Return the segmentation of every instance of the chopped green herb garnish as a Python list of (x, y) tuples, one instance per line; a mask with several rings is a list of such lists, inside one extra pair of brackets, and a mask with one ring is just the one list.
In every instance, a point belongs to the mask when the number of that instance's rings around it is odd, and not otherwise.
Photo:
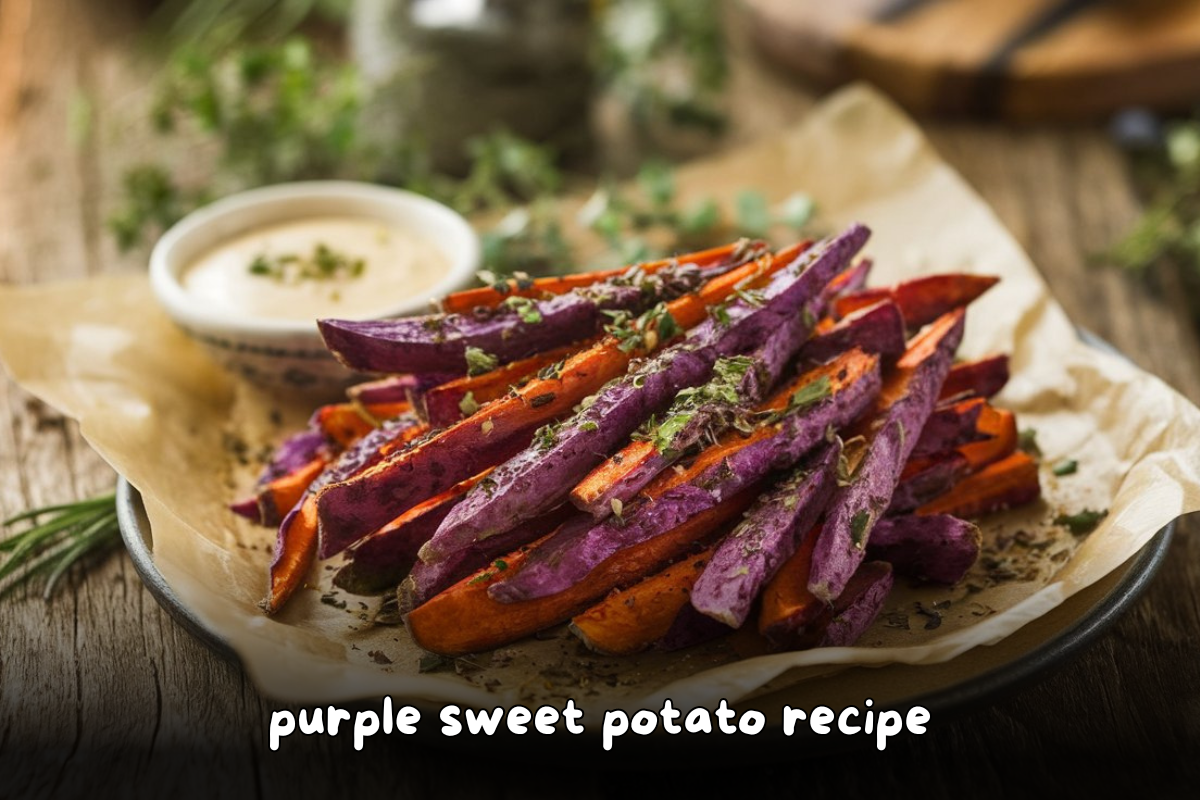
[(543, 318), (534, 301), (525, 297), (514, 296), (506, 299), (504, 303), (507, 307), (511, 308), (516, 312), (523, 322), (530, 324), (536, 324), (541, 323)]
[(474, 376), (488, 372), (496, 368), (498, 364), (498, 358), (494, 355), (487, 353), (478, 347), (468, 346), (465, 351), (465, 357), (468, 376)]
[(545, 380), (557, 379), (561, 377), (563, 369), (565, 366), (565, 360), (560, 360), (541, 369), (538, 373), (538, 378)]
[(764, 302), (761, 292), (739, 289), (735, 289), (736, 296), (751, 306), (757, 308), (762, 306)]
[(419, 673), (428, 673), (441, 671), (449, 669), (454, 666), (454, 659), (444, 656), (432, 653), (425, 653), (420, 657), (418, 667)]
[(597, 423), (593, 421), (584, 421), (578, 426), (581, 431), (588, 432), (592, 432), (596, 431), (600, 428)]
[(493, 562), (493, 566), (497, 571), (501, 572), (507, 570), (508, 566), (507, 562), (502, 559), (498, 559)]
[[(756, 364), (755, 359), (746, 356), (720, 358), (714, 365), (712, 380), (699, 387), (691, 387), (680, 391), (661, 424), (655, 425), (652, 419), (643, 429), (645, 439), (652, 441), (659, 452), (664, 453), (687, 446), (691, 442), (685, 442), (679, 447), (675, 447), (675, 439), (694, 420), (697, 410), (712, 404), (723, 406), (720, 411), (738, 411), (745, 401), (743, 383), (747, 374)], [(727, 418), (726, 414), (718, 413), (713, 421), (718, 423)]]
[(796, 410), (803, 410), (830, 396), (832, 392), (829, 376), (825, 375), (798, 389), (789, 400), (789, 409)]
[(675, 338), (682, 330), (663, 302), (634, 319), (628, 311), (608, 311), (603, 312), (614, 321), (605, 327), (605, 332), (618, 340), (620, 349), (626, 353), (641, 349), (654, 349), (659, 344)]
[(1095, 510), (1086, 509), (1075, 514), (1060, 514), (1054, 520), (1054, 524), (1066, 527), (1073, 535), (1080, 536), (1091, 533), (1108, 514), (1108, 510)]
[(551, 423), (543, 426), (536, 431), (534, 435), (534, 441), (541, 451), (547, 451), (554, 447), (557, 441), (557, 438), (561, 423)]
[(1030, 428), (1020, 430), (1018, 438), (1018, 448), (1029, 455), (1033, 456), (1040, 459), (1043, 455), (1037, 441), (1037, 433), (1036, 429)]
[(479, 406), (473, 395), (473, 391), (468, 391), (459, 402), (459, 408), (464, 417), (468, 417), (472, 415), (478, 410)]
[(364, 259), (350, 257), (334, 250), (324, 243), (317, 243), (311, 255), (306, 259), (294, 254), (284, 254), (273, 256), (258, 253), (248, 266), (248, 272), (252, 275), (271, 278), (280, 282), (295, 283), (306, 280), (326, 280), (356, 278), (364, 273), (366, 266)]
[(491, 270), (481, 270), (476, 273), (477, 278), (486, 286), (501, 294), (508, 294), (512, 289), (512, 285), (508, 278), (503, 277)]
[(672, 414), (667, 416), (654, 432), (653, 443), (656, 449), (661, 453), (665, 453), (672, 449), (671, 445), (678, 434), (687, 427), (688, 423), (694, 418), (694, 412)]
[(851, 539), (854, 546), (858, 549), (862, 549), (865, 543), (866, 534), (871, 521), (871, 515), (869, 511), (865, 510), (861, 510), (852, 517), (850, 524)]
[(1055, 476), (1065, 476), (1075, 474), (1078, 468), (1078, 461), (1071, 459), (1066, 459), (1053, 466), (1052, 471)]
[(618, 520), (623, 522), (622, 512), (623, 514), (623, 502), (617, 498), (613, 498), (610, 503), (610, 507), (613, 514)]

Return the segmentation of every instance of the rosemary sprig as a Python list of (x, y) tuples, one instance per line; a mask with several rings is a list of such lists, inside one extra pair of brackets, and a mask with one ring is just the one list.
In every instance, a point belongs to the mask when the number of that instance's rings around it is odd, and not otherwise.
[[(43, 590), (43, 598), (48, 600), (53, 594), (60, 580), (72, 566), (91, 554), (106, 551), (120, 541), (114, 493), (107, 494), (76, 502), (42, 507), (18, 514), (2, 522), (5, 535), (0, 542), (0, 557), (0, 599), (38, 576), (48, 573)], [(10, 533), (23, 523), (28, 523), (22, 531)]]

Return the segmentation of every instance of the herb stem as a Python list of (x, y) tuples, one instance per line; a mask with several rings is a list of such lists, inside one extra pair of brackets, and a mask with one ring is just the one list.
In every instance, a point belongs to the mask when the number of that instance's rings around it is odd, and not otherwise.
[(119, 529), (114, 492), (72, 503), (42, 507), (18, 514), (4, 521), (2, 527), (6, 529), (23, 522), (31, 523), (30, 527), (0, 540), (0, 551), (9, 553), (0, 564), (0, 582), (8, 582), (0, 590), (0, 598), (5, 597), (18, 586), (44, 573), (50, 572), (43, 593), (44, 599), (50, 597), (70, 567), (87, 555), (107, 547), (119, 540)]
[(115, 501), (115, 493), (110, 492), (96, 497), (74, 502), (40, 507), (13, 516), (0, 523), (4, 527), (8, 527), (18, 522), (63, 511), (71, 511), (102, 506), (111, 506)]
[(48, 601), (59, 581), (69, 568), (81, 558), (111, 540), (114, 526), (118, 520), (115, 511), (104, 515), (81, 533), (74, 545), (65, 551), (58, 560), (56, 566), (47, 579), (47, 583), (42, 598)]

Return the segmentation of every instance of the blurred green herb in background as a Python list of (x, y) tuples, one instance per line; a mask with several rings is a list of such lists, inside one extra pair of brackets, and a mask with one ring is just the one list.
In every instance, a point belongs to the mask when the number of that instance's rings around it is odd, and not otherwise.
[[(1156, 267), (1178, 269), (1185, 285), (1193, 288), (1200, 287), (1200, 119), (1169, 122), (1163, 131), (1161, 143), (1134, 155), (1135, 176), (1146, 197), (1147, 208), (1130, 231), (1105, 254), (1102, 259), (1138, 274), (1144, 274)], [(1192, 316), (1200, 322), (1200, 300), (1192, 299)]]
[(675, 125), (695, 127), (716, 135), (725, 129), (726, 118), (722, 108), (722, 96), (729, 74), (722, 23), (722, 3), (717, 0), (615, 0), (609, 4), (600, 23), (596, 46), (596, 68), (601, 81), (629, 105), (635, 124), (645, 130), (658, 116)]
[[(499, 130), (465, 143), (470, 165), (464, 177), (436, 173), (417, 142), (378, 142), (362, 131), (359, 121), (368, 98), (354, 66), (313, 46), (304, 36), (293, 35), (278, 43), (230, 46), (218, 54), (202, 47), (180, 47), (170, 55), (152, 112), (153, 128), (164, 136), (183, 131), (212, 141), (216, 145), (218, 173), (210, 186), (184, 186), (162, 165), (144, 164), (125, 174), (123, 203), (108, 223), (122, 249), (136, 246), (221, 192), (288, 180), (343, 178), (395, 185), (429, 195), (465, 213), (511, 209), (494, 229), (484, 233), (484, 266), (501, 275), (519, 271), (540, 274), (580, 268), (552, 208), (567, 181), (553, 149)], [(668, 161), (650, 160), (638, 172), (635, 191), (624, 191), (607, 178), (580, 215), (580, 221), (600, 235), (610, 249), (593, 266), (612, 266), (702, 247), (740, 236), (767, 237), (776, 224), (798, 231), (808, 223), (813, 211), (812, 200), (799, 194), (773, 210), (761, 194), (746, 190), (735, 198), (733, 220), (727, 220), (715, 198), (702, 198), (682, 208), (677, 202), (674, 173)]]
[(148, 42), (160, 50), (169, 51), (182, 47), (194, 48), (204, 52), (216, 53), (242, 42), (253, 41), (270, 43), (289, 35), (304, 23), (343, 23), (354, 0), (237, 0), (161, 0), (150, 19)]

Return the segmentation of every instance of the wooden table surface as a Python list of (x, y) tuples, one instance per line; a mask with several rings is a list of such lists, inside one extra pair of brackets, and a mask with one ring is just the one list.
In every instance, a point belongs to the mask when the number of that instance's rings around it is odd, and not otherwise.
[[(683, 773), (610, 774), (601, 760), (518, 764), (414, 745), (393, 736), (355, 754), (347, 737), (308, 737), (284, 756), (267, 750), (265, 732), (271, 708), (238, 667), (217, 657), (172, 621), (149, 594), (122, 552), (89, 572), (71, 574), (68, 588), (50, 603), (20, 595), (0, 605), (0, 798), (95, 794), (99, 787), (136, 787), (147, 796), (228, 794), (288, 798), (309, 792), (440, 797), (608, 796), (624, 792), (633, 781), (654, 790), (846, 798), (877, 789), (932, 798), (1002, 796), (1027, 788), (1080, 797), (1085, 790), (1140, 791), (1147, 796), (1173, 796), (1200, 785), (1200, 550), (1196, 519), (1183, 519), (1159, 577), (1127, 615), (1080, 656), (1037, 683), (957, 720), (936, 720), (926, 736), (897, 739), (885, 754), (870, 752), (744, 769), (682, 763)], [(0, 0), (0, 281), (27, 283), (143, 268), (145, 253), (119, 254), (103, 225), (117, 200), (122, 170), (163, 150), (139, 131), (149, 69), (131, 56), (135, 17), (122, 3), (89, 4), (82, 0)], [(936, 145), (984, 196), (1038, 264), (1070, 315), (1194, 400), (1200, 400), (1200, 342), (1187, 319), (1180, 285), (1149, 286), (1089, 265), (1089, 258), (1122, 232), (1138, 212), (1123, 160), (1099, 128), (1050, 129), (938, 123), (927, 126)], [(3, 378), (0, 411), (0, 513), (7, 515), (34, 505), (80, 498), (112, 486), (114, 474), (88, 447), (72, 424)], [(734, 138), (747, 139), (792, 121), (811, 101), (742, 54), (735, 76), (737, 102), (757, 110), (737, 126)]]

